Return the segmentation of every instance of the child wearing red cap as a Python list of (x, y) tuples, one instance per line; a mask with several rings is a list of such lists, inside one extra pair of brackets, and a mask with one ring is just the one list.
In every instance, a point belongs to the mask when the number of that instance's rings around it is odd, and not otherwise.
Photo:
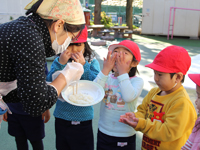
[(138, 106), (136, 113), (129, 112), (121, 116), (119, 121), (129, 125), (137, 131), (141, 131), (143, 133), (142, 146), (142, 150), (176, 150), (180, 150), (185, 143), (191, 133), (196, 120), (197, 116), (195, 109), (186, 91), (182, 85), (182, 83), (184, 80), (184, 76), (187, 72), (191, 64), (191, 59), (187, 51), (183, 47), (175, 46), (169, 46), (159, 52), (152, 63), (145, 66), (154, 70), (154, 79), (158, 87), (151, 89), (144, 99), (141, 105)]
[[(104, 88), (105, 92), (105, 97), (101, 103), (99, 124), (98, 125), (97, 150), (116, 150), (120, 149), (127, 150), (132, 150), (136, 149), (136, 132), (131, 127), (126, 125), (119, 122), (118, 121), (121, 115), (127, 112), (131, 111), (135, 111), (136, 107), (137, 100), (141, 93), (144, 85), (142, 78), (135, 76), (138, 71), (137, 66), (141, 59), (140, 49), (135, 42), (129, 40), (125, 40), (117, 44), (110, 45), (108, 49), (109, 51), (106, 59), (104, 59), (103, 68), (94, 81), (100, 84)], [(110, 74), (108, 73), (112, 70), (114, 73)]]
[[(199, 117), (196, 122), (191, 134), (185, 144), (181, 149), (182, 150), (200, 150), (200, 117)], [(188, 74), (189, 78), (195, 83), (196, 83), (196, 88), (197, 98), (195, 102), (198, 113), (200, 112), (200, 74)]]
[[(92, 120), (94, 116), (93, 106), (89, 106), (85, 107), (75, 106), (68, 103), (61, 98), (56, 102), (56, 107), (54, 112), (55, 120), (56, 144), (56, 149), (59, 150), (67, 149), (70, 150), (94, 150), (94, 142), (92, 124)], [(100, 66), (98, 61), (94, 57), (94, 53), (87, 42), (88, 33), (86, 25), (78, 38), (78, 40), (72, 43), (68, 46), (67, 50), (60, 54), (60, 56), (55, 59), (52, 64), (51, 69), (47, 77), (47, 81), (52, 81), (52, 74), (57, 71), (63, 69), (67, 64), (73, 60), (82, 64), (84, 69), (84, 73), (81, 77), (81, 80), (88, 80), (93, 81), (96, 77), (100, 70)]]

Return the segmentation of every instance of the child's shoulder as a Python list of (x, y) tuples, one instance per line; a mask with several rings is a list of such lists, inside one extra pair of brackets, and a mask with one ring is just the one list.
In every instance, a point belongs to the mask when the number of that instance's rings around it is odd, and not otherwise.
[(159, 88), (160, 87), (155, 87), (151, 89), (148, 93), (148, 94), (155, 95), (161, 91)]
[(140, 84), (144, 85), (144, 81), (143, 78), (136, 76), (132, 77), (130, 77), (131, 82), (135, 84)]
[(128, 77), (132, 80), (142, 80), (143, 82), (143, 78), (142, 78), (138, 76), (134, 76), (132, 77)]
[(181, 87), (179, 87), (176, 91), (172, 92), (175, 94), (171, 94), (173, 98), (174, 97), (177, 99), (181, 99), (179, 100), (184, 99), (188, 99), (190, 102), (190, 98), (186, 90), (182, 85)]

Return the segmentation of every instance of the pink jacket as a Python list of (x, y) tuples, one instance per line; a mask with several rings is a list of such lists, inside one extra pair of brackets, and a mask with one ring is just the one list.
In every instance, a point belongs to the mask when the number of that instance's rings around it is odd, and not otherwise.
[[(199, 117), (196, 122), (192, 132), (185, 144), (181, 149), (182, 150), (200, 150), (200, 128), (197, 132), (197, 130), (200, 126), (200, 117)], [(198, 126), (195, 125), (199, 124), (198, 125)]]

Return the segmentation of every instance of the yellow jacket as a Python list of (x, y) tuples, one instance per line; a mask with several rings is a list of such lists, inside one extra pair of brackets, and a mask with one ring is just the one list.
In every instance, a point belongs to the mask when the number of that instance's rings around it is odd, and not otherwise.
[[(196, 111), (186, 91), (182, 85), (181, 87), (172, 93), (167, 95), (163, 96), (156, 95), (160, 92), (160, 88), (153, 88), (145, 97), (141, 105), (139, 105), (135, 114), (139, 120), (138, 124), (135, 129), (136, 131), (140, 131), (144, 133), (142, 141), (142, 149), (155, 150), (180, 150), (183, 145), (184, 145), (188, 138), (191, 133), (196, 121), (197, 117)], [(154, 116), (154, 111), (161, 114), (164, 112), (164, 115), (162, 117), (163, 123), (159, 121), (159, 117)], [(151, 120), (152, 116), (153, 117), (158, 120)]]

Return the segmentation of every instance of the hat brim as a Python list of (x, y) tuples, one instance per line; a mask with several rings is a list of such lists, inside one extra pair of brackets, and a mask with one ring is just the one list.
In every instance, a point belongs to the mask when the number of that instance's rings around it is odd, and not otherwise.
[(129, 48), (125, 46), (118, 44), (112, 44), (114, 45), (110, 45), (108, 49), (109, 50), (111, 50), (112, 51), (118, 47), (123, 47), (127, 49), (133, 54)]
[(72, 43), (85, 43), (87, 41), (83, 39), (79, 39), (81, 40), (78, 40)]
[(147, 67), (148, 67), (152, 69), (160, 72), (169, 73), (174, 73), (174, 72), (161, 66), (160, 66), (156, 64), (152, 63), (144, 66)]
[(200, 74), (188, 74), (189, 78), (196, 84), (199, 86), (200, 86)]

